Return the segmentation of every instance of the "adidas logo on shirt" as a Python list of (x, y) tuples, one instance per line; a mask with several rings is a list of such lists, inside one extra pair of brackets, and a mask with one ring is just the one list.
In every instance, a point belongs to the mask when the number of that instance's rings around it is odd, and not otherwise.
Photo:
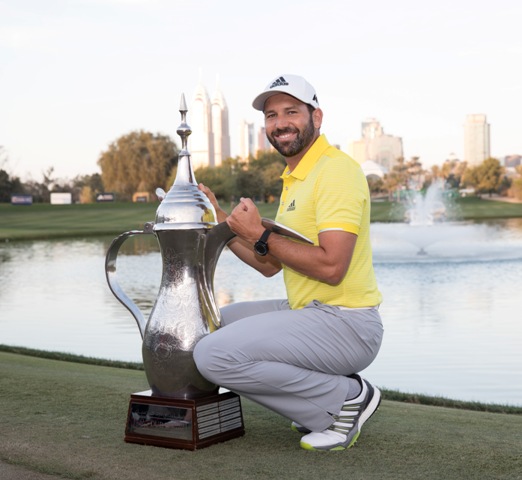
[(290, 84), (283, 78), (285, 77), (281, 76), (273, 82), (269, 88), (271, 89), (277, 87), (283, 86), (287, 86)]
[(294, 211), (296, 207), (295, 204), (295, 199), (288, 205), (287, 210), (288, 211)]

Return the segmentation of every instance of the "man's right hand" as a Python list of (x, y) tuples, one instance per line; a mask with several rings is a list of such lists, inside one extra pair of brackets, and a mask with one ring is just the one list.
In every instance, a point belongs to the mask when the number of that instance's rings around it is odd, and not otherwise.
[(200, 191), (202, 191), (208, 198), (211, 203), (215, 209), (218, 223), (221, 223), (225, 221), (228, 215), (220, 206), (215, 195), (210, 188), (201, 183), (199, 183), (198, 187)]

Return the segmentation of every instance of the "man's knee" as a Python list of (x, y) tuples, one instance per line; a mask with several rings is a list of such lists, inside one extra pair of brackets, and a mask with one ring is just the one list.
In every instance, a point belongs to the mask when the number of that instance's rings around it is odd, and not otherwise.
[(200, 340), (199, 340), (194, 349), (193, 354), (194, 361), (199, 372), (206, 378), (210, 380), (208, 377), (209, 373), (209, 356), (207, 352), (206, 341), (207, 337), (204, 337)]

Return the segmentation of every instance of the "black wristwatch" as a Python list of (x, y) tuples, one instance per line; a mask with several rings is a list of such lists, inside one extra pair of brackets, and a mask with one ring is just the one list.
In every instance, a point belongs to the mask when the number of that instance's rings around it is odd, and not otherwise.
[(268, 230), (265, 230), (260, 238), (254, 245), (254, 252), (261, 256), (265, 256), (268, 252), (269, 250), (267, 240), (272, 231)]

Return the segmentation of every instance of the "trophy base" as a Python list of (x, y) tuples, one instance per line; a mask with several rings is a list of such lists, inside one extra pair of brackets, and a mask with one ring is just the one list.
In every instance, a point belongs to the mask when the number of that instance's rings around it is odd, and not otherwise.
[(129, 406), (124, 440), (127, 442), (171, 448), (194, 450), (244, 435), (244, 429), (240, 398), (237, 394), (229, 392), (192, 399), (183, 399), (154, 396), (150, 390), (131, 395)]

